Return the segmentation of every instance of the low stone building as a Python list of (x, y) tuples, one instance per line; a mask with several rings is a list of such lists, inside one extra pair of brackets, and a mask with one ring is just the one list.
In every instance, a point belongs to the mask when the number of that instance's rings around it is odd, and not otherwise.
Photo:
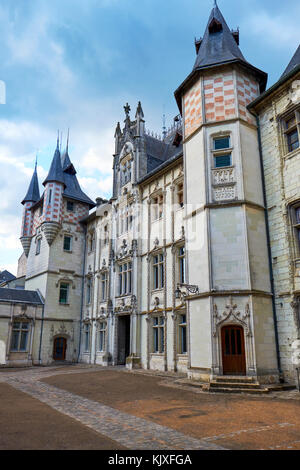
[(19, 290), (18, 289), (0, 288), (0, 366), (26, 366), (37, 365), (41, 363), (41, 336), (43, 325), (44, 300), (39, 292)]

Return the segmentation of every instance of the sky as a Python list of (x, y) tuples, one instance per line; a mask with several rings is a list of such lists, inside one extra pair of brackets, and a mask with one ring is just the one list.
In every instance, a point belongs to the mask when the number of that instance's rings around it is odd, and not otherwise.
[[(118, 121), (122, 123), (125, 118), (123, 107), (128, 101), (134, 118), (138, 101), (142, 102), (147, 128), (161, 134), (164, 114), (170, 126), (178, 111), (173, 93), (192, 70), (195, 59), (194, 39), (203, 35), (213, 4), (213, 0), (74, 0), (0, 0), (0, 79), (5, 83), (6, 93), (5, 104), (0, 104), (0, 270), (8, 269), (12, 274), (17, 274), (17, 261), (23, 250), (19, 239), (23, 207), (20, 203), (25, 196), (33, 171), (35, 159), (38, 154), (38, 175), (41, 184), (48, 172), (55, 148), (58, 129), (62, 132), (63, 148), (70, 127), (70, 157), (76, 168), (82, 189), (92, 198), (110, 196), (112, 185), (112, 155), (114, 151), (114, 132)], [(247, 61), (269, 74), (268, 86), (274, 84), (283, 72), (300, 42), (299, 28), (300, 0), (219, 0), (218, 5), (230, 28), (240, 28), (240, 48)]]

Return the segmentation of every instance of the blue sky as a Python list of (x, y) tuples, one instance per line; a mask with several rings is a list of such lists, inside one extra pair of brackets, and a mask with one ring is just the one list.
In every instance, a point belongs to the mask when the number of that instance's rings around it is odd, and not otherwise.
[[(23, 252), (19, 241), (22, 210), (21, 201), (24, 196), (31, 177), (37, 151), (39, 180), (45, 177), (55, 148), (57, 129), (62, 130), (64, 142), (70, 126), (70, 155), (76, 167), (81, 185), (90, 197), (109, 196), (112, 182), (111, 166), (114, 147), (113, 137), (116, 123), (124, 119), (123, 105), (128, 101), (134, 114), (139, 99), (142, 103), (147, 128), (160, 133), (162, 126), (162, 116), (165, 111), (168, 124), (178, 112), (173, 95), (174, 91), (190, 72), (195, 60), (194, 38), (203, 35), (212, 6), (212, 0), (79, 0), (0, 0), (0, 58), (1, 62), (0, 77), (6, 84), (6, 105), (0, 104), (0, 270), (8, 269), (16, 274), (17, 259)], [(248, 61), (269, 74), (268, 87), (277, 81), (299, 44), (299, 29), (300, 5), (298, 0), (219, 0), (218, 4), (230, 28), (240, 27), (240, 48)]]

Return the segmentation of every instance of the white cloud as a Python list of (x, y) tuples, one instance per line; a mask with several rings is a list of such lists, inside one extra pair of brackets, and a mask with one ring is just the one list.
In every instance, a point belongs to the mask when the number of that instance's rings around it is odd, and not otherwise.
[(257, 38), (260, 37), (263, 42), (272, 46), (272, 48), (283, 49), (289, 48), (293, 51), (298, 46), (299, 40), (299, 22), (300, 10), (299, 6), (296, 6), (293, 16), (290, 9), (280, 15), (276, 15), (271, 11), (268, 12), (262, 9), (256, 9), (245, 18), (241, 25), (242, 30), (246, 31)]

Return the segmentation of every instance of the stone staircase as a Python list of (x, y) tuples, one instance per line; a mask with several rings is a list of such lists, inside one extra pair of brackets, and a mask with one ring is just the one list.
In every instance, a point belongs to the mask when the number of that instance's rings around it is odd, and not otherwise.
[[(206, 391), (216, 393), (238, 393), (261, 394), (266, 394), (270, 392), (269, 388), (259, 384), (253, 377), (241, 376), (242, 377), (234, 376), (224, 376), (216, 378), (209, 383)], [(206, 386), (202, 388), (205, 390)]]

